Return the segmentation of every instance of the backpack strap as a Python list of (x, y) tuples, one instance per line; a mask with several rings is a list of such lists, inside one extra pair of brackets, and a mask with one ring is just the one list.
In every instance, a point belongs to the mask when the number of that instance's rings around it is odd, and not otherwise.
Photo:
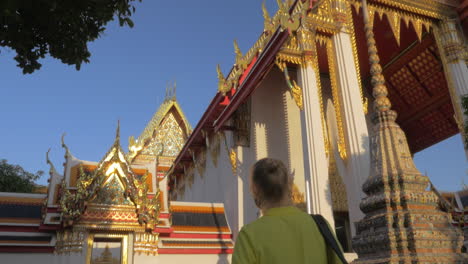
[(325, 219), (322, 215), (318, 214), (313, 214), (311, 215), (318, 227), (326, 243), (329, 247), (331, 247), (343, 264), (347, 264), (347, 262), (340, 247), (339, 246), (337, 241), (331, 231)]

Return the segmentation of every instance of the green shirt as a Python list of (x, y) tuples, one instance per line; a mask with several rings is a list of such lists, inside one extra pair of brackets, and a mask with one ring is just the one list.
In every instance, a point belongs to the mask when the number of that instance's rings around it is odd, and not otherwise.
[(232, 258), (232, 264), (274, 264), (278, 263), (285, 264), (341, 264), (341, 262), (332, 249), (327, 247), (325, 242), (317, 226), (311, 216), (292, 206), (288, 207), (273, 208), (267, 211), (264, 216), (245, 226), (241, 230), (236, 240), (234, 252)]

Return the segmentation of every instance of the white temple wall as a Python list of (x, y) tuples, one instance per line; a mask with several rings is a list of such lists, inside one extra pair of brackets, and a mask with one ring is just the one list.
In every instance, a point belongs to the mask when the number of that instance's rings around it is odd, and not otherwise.
[(294, 182), (302, 192), (305, 192), (304, 168), (302, 148), (302, 136), (301, 127), (300, 110), (293, 99), (288, 88), (283, 74), (278, 68), (274, 67), (260, 85), (254, 92), (251, 97), (251, 127), (250, 148), (245, 148), (244, 155), (245, 162), (242, 163), (242, 169), (248, 171), (255, 161), (267, 157), (274, 158), (282, 160), (286, 165), (294, 178)]
[[(194, 180), (192, 185), (188, 182), (185, 183), (185, 192), (183, 196), (178, 199), (182, 201), (201, 202), (223, 203), (225, 207), (225, 212), (230, 226), (235, 237), (236, 236), (241, 227), (238, 223), (238, 218), (239, 212), (237, 186), (238, 179), (233, 175), (229, 158), (225, 145), (224, 138), (221, 138), (219, 154), (216, 167), (208, 150), (206, 154), (206, 165), (203, 177), (201, 177), (197, 169), (194, 169)], [(232, 147), (232, 136), (230, 132), (226, 132), (227, 145)]]
[(188, 255), (174, 254), (162, 254), (157, 256), (135, 255), (133, 261), (134, 264), (168, 264), (191, 263), (208, 263), (225, 264), (230, 263), (231, 259), (231, 254), (221, 254), (217, 255), (211, 254), (210, 255), (206, 254), (192, 254)]
[(305, 186), (301, 126), (300, 111), (289, 91), (283, 74), (275, 66), (251, 96), (251, 112), (250, 147), (240, 147), (234, 146), (232, 132), (226, 132), (227, 146), (236, 150), (238, 161), (236, 175), (233, 175), (232, 169), (224, 139), (221, 140), (217, 166), (214, 166), (210, 153), (206, 152), (206, 169), (202, 178), (196, 169), (193, 184), (186, 182), (185, 195), (178, 200), (184, 201), (224, 203), (226, 214), (235, 239), (240, 227), (255, 220), (259, 214), (259, 210), (255, 205), (251, 196), (249, 184), (250, 168), (259, 159), (269, 157), (282, 160), (286, 164), (300, 191), (305, 193)]
[(9, 264), (42, 264), (57, 263), (59, 262), (54, 262), (54, 258), (58, 257), (51, 253), (0, 253), (0, 263)]

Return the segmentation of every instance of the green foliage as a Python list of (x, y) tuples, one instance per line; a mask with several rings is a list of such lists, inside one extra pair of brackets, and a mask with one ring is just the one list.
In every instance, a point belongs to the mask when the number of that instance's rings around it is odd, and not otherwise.
[(8, 161), (4, 159), (0, 161), (0, 192), (18, 192), (29, 193), (33, 192), (35, 186), (34, 181), (38, 179), (45, 173), (42, 170), (35, 173), (31, 173), (26, 171), (19, 165), (13, 165), (6, 162)]
[(22, 69), (24, 74), (31, 73), (41, 68), (42, 64), (37, 61), (48, 54), (68, 65), (74, 65), (78, 71), (83, 62), (88, 63), (91, 55), (88, 49), (88, 43), (98, 38), (104, 31), (107, 23), (117, 17), (121, 26), (127, 25), (133, 28), (133, 21), (129, 18), (135, 11), (134, 2), (142, 0), (0, 0), (0, 47), (9, 48), (16, 52), (15, 60), (19, 63), (16, 65)]
[[(466, 95), (461, 98), (462, 104), (463, 109), (465, 117), (468, 116), (468, 96)], [(465, 148), (468, 148), (468, 121), (466, 121), (464, 125), (465, 141)]]

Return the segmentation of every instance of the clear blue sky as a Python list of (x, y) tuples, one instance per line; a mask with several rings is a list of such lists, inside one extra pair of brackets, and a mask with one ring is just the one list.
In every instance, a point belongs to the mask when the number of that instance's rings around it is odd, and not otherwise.
[[(217, 1), (213, 0), (197, 1), (164, 1), (144, 0), (136, 6), (137, 12), (132, 18), (135, 23), (135, 28), (120, 28), (115, 22), (110, 24), (102, 37), (90, 44), (91, 63), (82, 66), (80, 72), (51, 58), (42, 59), (43, 67), (32, 75), (23, 75), (12, 58), (16, 54), (3, 49), (0, 58), (0, 72), (2, 93), (0, 99), (1, 126), (0, 133), (0, 159), (6, 159), (11, 163), (19, 164), (29, 171), (48, 170), (44, 153), (51, 147), (51, 159), (61, 172), (64, 152), (60, 145), (60, 135), (67, 132), (65, 140), (74, 155), (80, 159), (99, 161), (113, 142), (117, 119), (121, 121), (122, 146), (126, 149), (129, 135), (138, 136), (159, 106), (164, 97), (166, 82), (177, 80), (177, 97), (193, 127), (199, 119), (217, 90), (216, 64), (220, 64), (226, 74), (234, 62), (233, 40), (237, 39), (242, 52), (247, 52), (263, 30), (263, 20), (260, 0)], [(460, 137), (456, 136), (415, 156), (416, 163), (422, 172), (426, 172), (440, 189), (447, 190), (459, 189), (462, 178), (466, 176), (466, 164)], [(276, 0), (267, 0), (267, 6), (272, 15), (276, 9)], [(48, 177), (47, 173), (39, 182), (45, 184)]]

